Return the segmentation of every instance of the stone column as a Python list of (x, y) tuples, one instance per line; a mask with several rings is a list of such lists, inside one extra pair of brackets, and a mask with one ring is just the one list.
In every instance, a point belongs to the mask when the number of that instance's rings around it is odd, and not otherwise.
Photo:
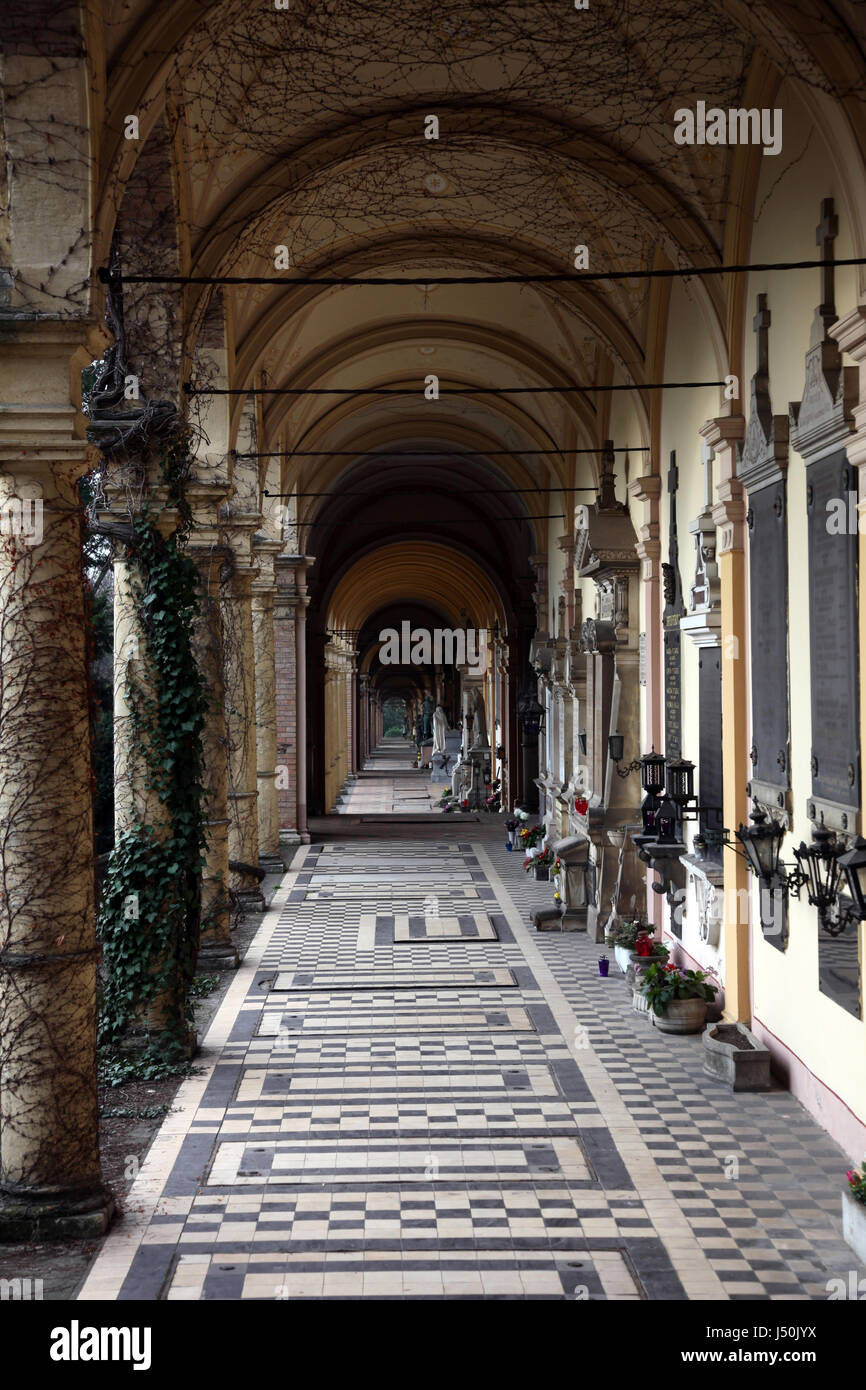
[(302, 843), (310, 843), (310, 838), (307, 821), (307, 686), (306, 663), (306, 612), (309, 602), (305, 581), (306, 570), (313, 562), (313, 557), (302, 557), (298, 569), (298, 605), (296, 617), (297, 725), (298, 734), (297, 757), (297, 801), (298, 831)]
[[(4, 405), (0, 415), (0, 498), (5, 525), (0, 540), (0, 817), (4, 826), (0, 864), (0, 1239), (17, 1240), (66, 1236), (96, 1237), (106, 1230), (114, 1205), (102, 1182), (99, 1164), (96, 1076), (97, 990), (85, 592), (81, 577), (81, 512), (76, 482), (92, 465), (69, 394), (70, 364), (83, 342), (86, 324), (10, 323), (0, 353)], [(34, 503), (22, 512), (23, 528), (10, 527), (8, 506), (14, 498)]]
[(246, 867), (230, 870), (230, 886), (250, 905), (259, 906), (262, 902), (258, 876), (258, 839), (255, 668), (252, 610), (252, 586), (259, 569), (252, 561), (249, 550), (248, 528), (232, 527), (229, 534), (233, 540), (231, 566), (222, 591), (228, 768), (229, 861)]
[[(699, 432), (714, 452), (719, 467), (718, 500), (712, 509), (712, 518), (719, 529), (718, 557), (721, 588), (723, 775), (724, 826), (733, 827), (748, 821), (746, 790), (747, 774), (750, 765), (747, 726), (746, 639), (747, 609), (744, 542), (745, 508), (742, 486), (736, 476), (737, 445), (745, 435), (745, 422), (742, 416), (727, 416), (707, 421)], [(739, 923), (737, 908), (741, 889), (747, 895), (749, 888), (746, 866), (741, 856), (728, 855), (725, 861), (725, 1017), (748, 1023), (751, 1014), (748, 921)]]
[(221, 600), (221, 573), (228, 554), (220, 544), (215, 518), (226, 491), (221, 487), (192, 483), (187, 491), (197, 519), (187, 551), (199, 570), (201, 610), (193, 634), (194, 652), (207, 689), (208, 702), (202, 736), (207, 848), (202, 876), (201, 899), (202, 926), (199, 965), (205, 969), (234, 969), (240, 961), (230, 934), (228, 818), (227, 801), (227, 743)]
[(274, 578), (274, 561), (282, 544), (259, 533), (254, 538), (254, 553), (260, 564), (260, 574), (252, 583), (252, 615), (255, 658), (255, 695), (258, 799), (258, 842), (260, 866), (274, 872), (282, 871), (285, 867), (281, 857), (277, 778), (277, 742), (274, 620), (275, 583)]
[(628, 491), (635, 499), (644, 503), (644, 520), (640, 530), (636, 551), (641, 563), (641, 577), (643, 589), (646, 688), (645, 723), (645, 740), (647, 751), (651, 748), (661, 749), (663, 741), (662, 724), (662, 712), (663, 708), (661, 604), (660, 599), (660, 559), (661, 555), (660, 518), (661, 477), (657, 474), (650, 474), (633, 480), (628, 486)]

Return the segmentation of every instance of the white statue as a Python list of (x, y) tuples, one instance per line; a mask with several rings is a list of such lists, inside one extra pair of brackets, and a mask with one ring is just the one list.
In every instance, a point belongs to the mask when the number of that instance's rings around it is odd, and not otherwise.
[(437, 704), (433, 717), (433, 748), (431, 752), (445, 755), (447, 751), (445, 735), (449, 730), (448, 718), (441, 704)]
[(486, 714), (483, 696), (480, 688), (476, 688), (474, 695), (473, 722), (473, 735), (472, 748), (484, 748), (489, 747), (487, 733)]

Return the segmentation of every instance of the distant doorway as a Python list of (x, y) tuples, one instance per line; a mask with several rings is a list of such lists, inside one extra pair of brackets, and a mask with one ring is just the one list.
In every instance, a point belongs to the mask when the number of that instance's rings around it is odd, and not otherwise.
[(408, 708), (406, 702), (402, 697), (392, 696), (383, 703), (383, 739), (406, 739), (409, 735), (409, 729)]

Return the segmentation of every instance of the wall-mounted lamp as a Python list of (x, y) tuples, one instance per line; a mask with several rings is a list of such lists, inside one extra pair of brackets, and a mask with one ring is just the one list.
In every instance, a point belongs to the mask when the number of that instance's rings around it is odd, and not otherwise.
[[(837, 843), (834, 832), (821, 828), (814, 830), (810, 846), (803, 842), (792, 850), (796, 865), (787, 865), (780, 858), (781, 843), (786, 832), (784, 825), (772, 819), (759, 807), (751, 813), (752, 827), (738, 827), (736, 835), (743, 847), (746, 862), (761, 884), (772, 892), (790, 894), (799, 899), (801, 888), (806, 887), (808, 902), (817, 909), (821, 929), (833, 936), (841, 935), (852, 923), (866, 918), (866, 840), (857, 835), (847, 851)], [(846, 888), (853, 900), (852, 906), (843, 908), (840, 899)]]
[(618, 777), (625, 779), (633, 772), (640, 771), (643, 777), (646, 760), (651, 756), (655, 759), (658, 755), (645, 755), (641, 758), (633, 761), (623, 768), (618, 765), (622, 762), (624, 751), (624, 736), (617, 733), (608, 736), (608, 750), (610, 759), (614, 764)]
[(545, 710), (538, 700), (536, 695), (531, 686), (527, 686), (517, 697), (517, 715), (524, 735), (528, 738), (533, 738), (538, 736), (544, 724)]
[[(818, 828), (813, 833), (812, 845), (807, 846), (804, 842), (792, 851), (797, 862), (799, 882), (794, 889), (795, 895), (799, 896), (799, 886), (805, 883), (809, 904), (817, 908), (820, 927), (832, 936), (839, 936), (851, 924), (862, 919), (864, 915), (863, 890), (863, 874), (866, 869), (866, 843), (858, 836), (850, 850), (845, 852), (836, 844), (833, 832)], [(843, 873), (854, 900), (853, 907), (843, 908), (840, 901), (840, 885)]]

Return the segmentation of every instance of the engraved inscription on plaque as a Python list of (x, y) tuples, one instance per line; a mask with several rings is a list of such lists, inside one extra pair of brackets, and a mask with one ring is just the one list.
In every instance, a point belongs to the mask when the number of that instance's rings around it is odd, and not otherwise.
[(787, 535), (784, 481), (779, 480), (749, 493), (749, 519), (750, 609), (752, 668), (752, 776), (762, 784), (777, 787), (783, 797), (789, 785), (789, 708), (787, 630), (787, 590), (788, 586)]
[(670, 620), (665, 619), (664, 645), (665, 701), (665, 755), (670, 758), (681, 757), (682, 698), (681, 683), (681, 638), (678, 615), (673, 615)]
[(858, 534), (836, 534), (826, 503), (845, 498), (857, 487), (856, 472), (842, 451), (807, 466), (807, 493), (810, 597), (810, 643), (812, 734), (812, 795), (843, 806), (860, 806), (857, 586)]
[[(700, 723), (699, 748), (699, 799), (702, 807), (701, 824), (703, 829), (721, 830), (723, 825), (722, 738), (721, 654), (718, 647), (707, 647), (699, 653), (699, 701)], [(716, 857), (721, 858), (721, 846)]]

